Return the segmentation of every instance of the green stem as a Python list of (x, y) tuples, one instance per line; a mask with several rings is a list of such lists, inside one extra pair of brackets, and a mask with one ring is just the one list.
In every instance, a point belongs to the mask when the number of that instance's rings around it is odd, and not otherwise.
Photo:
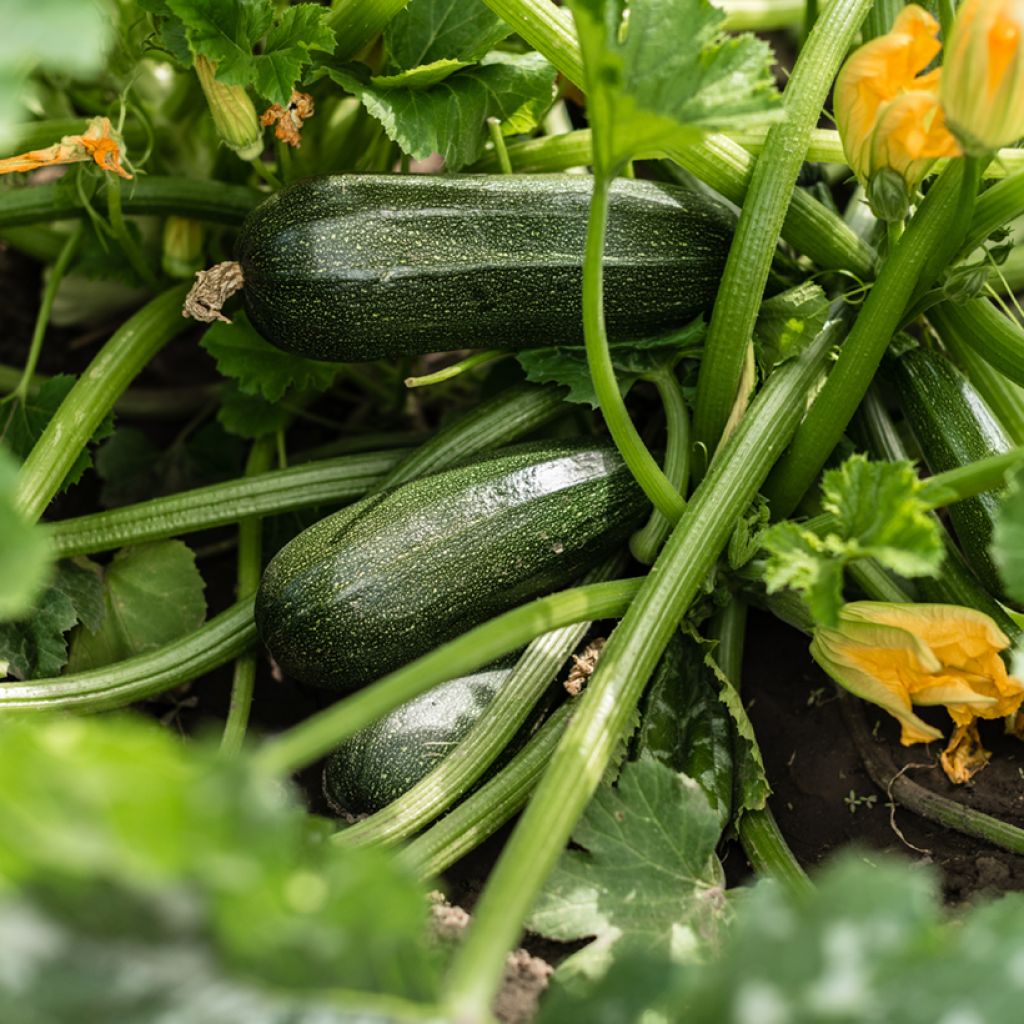
[(423, 879), (434, 878), (485, 840), (520, 810), (539, 780), (559, 741), (575, 706), (575, 702), (571, 702), (554, 711), (544, 725), (498, 774), (438, 822), (402, 849), (397, 858)]
[(960, 251), (960, 258), (966, 257), (971, 251), (984, 242), (991, 233), (1011, 223), (1024, 213), (1024, 173), (1016, 173), (990, 187), (978, 197), (974, 210), (970, 229)]
[(393, 487), (419, 476), (429, 475), (501, 444), (507, 444), (532, 432), (570, 409), (564, 401), (564, 388), (523, 384), (506, 390), (478, 405), (409, 454), (392, 470), (380, 486)]
[(627, 579), (570, 589), (538, 599), (503, 614), (471, 630), (322, 711), (265, 743), (255, 755), (260, 765), (271, 773), (287, 775), (317, 760), (370, 723), (440, 683), (471, 672), (496, 659), (517, 650), (540, 635), (576, 623), (622, 615), (639, 588), (638, 580)]
[(825, 383), (800, 426), (788, 451), (776, 466), (765, 489), (775, 520), (787, 516), (797, 505), (841, 437), (872, 380), (890, 340), (919, 284), (928, 284), (924, 276), (935, 264), (935, 255), (958, 243), (954, 226), (963, 219), (963, 193), (969, 186), (962, 161), (951, 163), (934, 184), (890, 256), (886, 260)]
[(188, 286), (178, 285), (153, 299), (118, 329), (100, 350), (72, 388), (46, 427), (21, 468), (14, 497), (15, 505), (25, 517), (34, 521), (41, 516), (89, 440), (132, 380), (165, 344), (190, 325), (181, 315), (181, 305)]
[[(851, 270), (862, 278), (870, 278), (874, 271), (874, 253), (839, 217), (801, 189), (793, 193), (782, 229), (783, 238), (823, 268)], [(566, 11), (548, 0), (486, 0), (487, 5), (506, 22), (532, 47), (542, 54), (572, 83), (582, 88), (584, 84), (582, 57), (572, 22)], [(755, 161), (743, 147), (721, 134), (710, 134), (701, 142), (684, 148), (667, 150), (670, 157), (732, 202), (742, 206)]]
[(691, 499), (665, 547), (606, 646), (576, 712), (543, 777), (487, 883), (465, 941), (452, 964), (446, 1007), (451, 1017), (464, 1022), (486, 1019), (490, 1002), (500, 982), (506, 953), (515, 943), (525, 917), (605, 771), (649, 677), (682, 616), (693, 601), (744, 511), (795, 429), (807, 390), (820, 372), (841, 325), (834, 322), (797, 358), (775, 370)]
[(339, 60), (349, 60), (356, 56), (365, 46), (381, 33), (387, 24), (408, 4), (409, 0), (334, 0), (326, 22), (335, 34), (337, 41), (334, 57)]
[(862, 26), (862, 37), (865, 42), (888, 33), (891, 29), (894, 21), (904, 6), (904, 0), (875, 0)]
[(999, 819), (937, 794), (914, 782), (898, 769), (869, 733), (860, 702), (839, 689), (841, 705), (848, 728), (866, 769), (872, 780), (888, 797), (920, 816), (966, 835), (981, 839), (1018, 854), (1024, 853), (1024, 830)]
[(121, 179), (115, 176), (107, 175), (105, 192), (108, 216), (113, 234), (132, 268), (146, 287), (153, 291), (159, 291), (159, 281), (148, 265), (140, 249), (131, 234), (125, 221), (121, 198)]
[[(689, 476), (690, 444), (690, 426), (689, 413), (678, 381), (673, 370), (666, 369), (651, 378), (658, 391), (666, 416), (666, 451), (664, 463), (664, 472), (671, 485), (682, 494)], [(652, 564), (672, 529), (673, 523), (657, 509), (653, 509), (647, 524), (630, 539), (630, 549), (635, 559), (645, 565)]]
[(55, 522), (48, 526), (55, 556), (62, 557), (105, 551), (227, 525), (253, 517), (273, 515), (308, 507), (337, 505), (359, 499), (380, 483), (407, 453), (403, 448), (394, 450), (344, 456), (237, 479), (110, 510)]
[(948, 44), (956, 18), (956, 0), (937, 0), (938, 13), (940, 22), (942, 38), (944, 42)]
[[(123, 214), (179, 215), (216, 223), (238, 224), (263, 197), (260, 193), (247, 187), (227, 184), (219, 181), (149, 176), (134, 181), (121, 200)], [(62, 184), (55, 183), (23, 188), (12, 188), (0, 194), (0, 228), (5, 228), (86, 216), (86, 211), (74, 193)], [(105, 193), (97, 198), (102, 206)]]
[(162, 693), (195, 679), (235, 658), (254, 643), (257, 637), (253, 617), (253, 600), (249, 598), (241, 601), (185, 637), (151, 652), (91, 671), (46, 680), (0, 683), (0, 712), (69, 710), (95, 712), (118, 708)]
[(646, 446), (629, 415), (618, 384), (610, 354), (605, 327), (603, 289), (603, 258), (608, 209), (610, 181), (603, 173), (595, 173), (583, 267), (583, 322), (586, 352), (591, 379), (607, 429), (636, 480), (656, 509), (674, 524), (685, 509), (685, 501)]
[[(235, 662), (229, 708), (221, 743), (221, 751), (230, 756), (237, 755), (242, 749), (248, 725), (253, 697), (258, 656), (253, 652), (245, 652)], [(241, 600), (255, 596), (262, 573), (262, 519), (258, 517), (247, 517), (239, 523), (237, 562), (237, 598)], [(274, 456), (273, 439), (263, 438), (253, 443), (245, 468), (245, 476), (251, 478), (269, 470)]]
[(28, 355), (20, 378), (12, 396), (15, 400), (23, 403), (29, 396), (32, 382), (42, 349), (44, 339), (56, 293), (81, 240), (83, 232), (80, 222), (68, 236), (53, 267), (43, 292), (33, 331)]
[(871, 0), (833, 0), (818, 19), (796, 61), (783, 98), (785, 120), (771, 126), (751, 177), (708, 328), (700, 368), (694, 416), (694, 438), (710, 456), (716, 448), (737, 397), (747, 349), (752, 336), (776, 246), (810, 138), (836, 73), (860, 24), (871, 5)]
[[(494, 762), (528, 718), (533, 708), (592, 624), (586, 621), (543, 635), (534, 640), (520, 658), (513, 672), (471, 730), (431, 772), (400, 797), (377, 813), (337, 834), (336, 841), (344, 845), (391, 844), (411, 835), (437, 817), (469, 789)], [(584, 579), (583, 585), (606, 580), (621, 571), (625, 559), (614, 557)]]
[(495, 117), (489, 117), (486, 121), (494, 152), (497, 158), (499, 167), (502, 174), (512, 174), (512, 168), (504, 136), (501, 129), (501, 120)]
[(974, 299), (963, 303), (943, 302), (931, 307), (927, 316), (943, 338), (953, 334), (963, 346), (967, 346), (1005, 377), (1017, 385), (1024, 386), (1024, 330), (1019, 323), (1004, 314), (986, 299)]
[(489, 350), (476, 353), (440, 370), (424, 375), (407, 377), (404, 382), (405, 386), (409, 388), (415, 388), (434, 385), (454, 378), (468, 371), (476, 368), (507, 357), (510, 353), (493, 350)]
[(1005, 484), (1007, 474), (1024, 462), (1024, 448), (1015, 448), (1008, 451), (984, 458), (929, 477), (925, 483), (920, 495), (923, 501), (932, 509), (944, 507), (988, 491), (1002, 488)]
[(992, 411), (1015, 445), (1024, 444), (1024, 390), (993, 367), (972, 347), (967, 337), (952, 323), (940, 331), (943, 343)]

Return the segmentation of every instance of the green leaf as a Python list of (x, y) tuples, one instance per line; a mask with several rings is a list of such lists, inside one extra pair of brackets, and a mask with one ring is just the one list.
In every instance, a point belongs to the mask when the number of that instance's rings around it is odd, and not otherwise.
[(555, 69), (536, 53), (517, 55), (492, 52), (480, 64), (458, 70), (431, 87), (391, 87), (386, 79), (374, 81), (352, 68), (326, 68), (329, 75), (339, 85), (359, 98), (369, 113), (381, 123), (389, 137), (414, 159), (425, 159), (437, 151), (444, 157), (447, 169), (453, 172), (479, 158), (488, 139), (487, 118), (499, 118), (503, 135), (532, 132), (550, 106), (554, 95)]
[(768, 781), (761, 752), (754, 733), (753, 727), (739, 693), (729, 680), (719, 673), (720, 688), (718, 696), (732, 720), (735, 737), (734, 750), (734, 786), (733, 813), (737, 817), (745, 811), (763, 809), (772, 791)]
[[(14, 504), (13, 498), (18, 472), (18, 463), (0, 446), (0, 581), (0, 622), (19, 618), (31, 609), (50, 573), (50, 549), (43, 529), (26, 521)], [(0, 650), (0, 664), (6, 658)]]
[(1002, 500), (994, 530), (991, 549), (992, 555), (1008, 594), (1017, 601), (1024, 601), (1024, 471), (1018, 470), (1011, 479), (1007, 490)]
[(102, 589), (98, 566), (83, 558), (57, 563), (50, 583), (38, 596), (29, 614), (16, 621), (0, 623), (0, 665), (6, 665), (5, 673), (19, 679), (55, 677), (67, 663), (68, 655), (65, 635), (81, 621), (93, 629), (100, 629), (104, 616)]
[[(621, 393), (625, 395), (637, 381), (674, 365), (679, 359), (698, 354), (707, 327), (701, 317), (678, 330), (639, 341), (610, 343), (609, 349)], [(529, 381), (537, 383), (550, 383), (567, 387), (566, 400), (595, 408), (599, 405), (590, 374), (585, 351), (582, 347), (529, 348), (515, 354)]]
[(242, 392), (276, 402), (292, 387), (301, 390), (324, 391), (330, 387), (341, 368), (341, 364), (309, 360), (289, 353), (272, 345), (262, 338), (243, 313), (239, 313), (231, 323), (215, 323), (204, 334), (200, 344), (215, 359), (218, 369), (224, 376), (234, 379)]
[(469, 63), (477, 61), (510, 33), (511, 29), (480, 0), (413, 0), (390, 21), (383, 34), (389, 67), (393, 69), (406, 70), (448, 59)]
[(923, 485), (910, 462), (873, 462), (861, 455), (853, 455), (838, 468), (825, 472), (822, 485), (822, 507), (835, 517), (835, 525), (821, 536), (790, 522), (779, 523), (765, 531), (760, 542), (769, 554), (764, 577), (769, 593), (788, 587), (801, 593), (816, 622), (834, 626), (842, 603), (843, 572), (847, 563), (858, 558), (872, 558), (903, 577), (934, 576), (939, 572), (945, 552), (938, 524), (921, 495)]
[(451, 59), (440, 59), (435, 61), (389, 75), (375, 75), (370, 77), (370, 83), (374, 88), (383, 90), (402, 89), (417, 90), (429, 88), (448, 78), (457, 71), (470, 66), (470, 62)]
[(612, 958), (633, 951), (685, 959), (706, 951), (718, 931), (725, 910), (723, 873), (714, 851), (721, 834), (718, 818), (698, 784), (649, 757), (625, 765), (616, 787), (604, 786), (595, 795), (573, 835), (573, 841), (586, 849), (566, 851), (546, 884), (528, 920), (528, 926), (543, 935), (563, 941), (594, 937), (594, 941), (561, 964), (558, 973), (562, 980), (603, 973)]
[[(0, 1000), (8, 1020), (221, 1022), (242, 1020), (292, 1024), (368, 1019), (366, 1015), (344, 1015), (344, 988), (423, 1000), (437, 995), (437, 971), (432, 952), (425, 947), (426, 906), (423, 889), (386, 854), (378, 849), (345, 849), (323, 841), (323, 830), (311, 828), (307, 812), (277, 780), (259, 774), (246, 759), (224, 759), (207, 743), (183, 744), (179, 737), (139, 717), (4, 719), (0, 724), (0, 888), (0, 927), (8, 970), (0, 973)], [(42, 1013), (56, 1004), (68, 1013)]]
[(572, 8), (584, 58), (590, 123), (594, 129), (595, 161), (608, 177), (634, 155), (692, 143), (708, 131), (780, 114), (779, 97), (772, 74), (773, 54), (768, 46), (751, 35), (727, 36), (721, 30), (725, 15), (705, 0), (640, 0), (627, 6), (619, 0), (572, 0)]
[(196, 566), (193, 552), (182, 541), (168, 540), (119, 551), (103, 572), (103, 598), (107, 612), (99, 624), (87, 624), (73, 636), (68, 669), (73, 672), (85, 671), (134, 656), (177, 639), (202, 625), (206, 611), (203, 580)]
[(754, 330), (755, 349), (762, 375), (766, 375), (775, 367), (799, 354), (819, 332), (827, 320), (829, 301), (823, 289), (816, 283), (807, 281), (769, 299), (762, 304)]
[(247, 395), (232, 383), (227, 383), (221, 390), (221, 407), (218, 413), (218, 422), (230, 435), (253, 440), (273, 434), (285, 427), (291, 419), (290, 414), (279, 406), (270, 403), (257, 395)]
[[(165, 0), (165, 9), (182, 27), (192, 53), (205, 56), (217, 64), (217, 78), (227, 84), (253, 87), (271, 103), (287, 104), (310, 59), (310, 50), (333, 50), (334, 34), (326, 23), (329, 9), (312, 3), (288, 6), (275, 18), (275, 4), (270, 0)], [(164, 25), (165, 45), (175, 53), (174, 38), (166, 39), (168, 28)]]
[[(6, 407), (0, 407), (0, 441), (5, 442), (12, 452), (22, 460), (27, 457), (63, 401), (76, 383), (76, 379), (68, 375), (56, 375), (45, 382), (23, 402), (15, 402)], [(92, 457), (88, 448), (79, 454), (61, 485), (60, 492), (78, 482), (92, 464)], [(110, 413), (97, 428), (89, 442), (95, 443), (109, 436), (114, 430), (114, 414)]]

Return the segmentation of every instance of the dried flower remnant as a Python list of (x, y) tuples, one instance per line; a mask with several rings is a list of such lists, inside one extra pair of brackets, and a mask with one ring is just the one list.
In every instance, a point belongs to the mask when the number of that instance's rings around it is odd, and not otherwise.
[(1024, 0), (966, 0), (958, 13), (947, 47), (940, 96), (948, 125), (969, 154), (983, 155), (1015, 142), (1024, 134)]
[(52, 146), (0, 160), (0, 174), (32, 171), (42, 167), (80, 162), (94, 161), (100, 168), (129, 180), (133, 177), (122, 165), (124, 149), (122, 139), (114, 132), (109, 118), (100, 116), (90, 120), (85, 132), (79, 135), (68, 135)]
[(304, 121), (313, 116), (315, 112), (315, 105), (312, 96), (306, 93), (294, 91), (286, 108), (278, 104), (271, 105), (260, 117), (260, 124), (265, 127), (275, 124), (275, 136), (283, 142), (298, 149), (301, 144), (301, 132)]
[(946, 125), (938, 97), (941, 69), (921, 74), (940, 50), (937, 21), (918, 5), (909, 5), (901, 11), (889, 33), (872, 40), (853, 53), (838, 74), (834, 95), (836, 118), (848, 163), (867, 188), (875, 212), (885, 220), (899, 220), (906, 214), (911, 194), (938, 157), (957, 155), (961, 150)]
[(979, 718), (992, 719), (1015, 714), (1024, 700), (1024, 683), (1008, 674), (1000, 653), (1010, 642), (990, 617), (967, 607), (937, 604), (908, 604), (862, 601), (844, 605), (837, 628), (816, 628), (811, 646), (812, 656), (834, 680), (851, 692), (882, 707), (901, 722), (901, 742), (905, 745), (941, 739), (942, 733), (913, 714), (912, 706), (944, 705), (957, 727), (943, 758), (952, 781), (964, 781), (988, 760), (975, 732), (969, 732)]

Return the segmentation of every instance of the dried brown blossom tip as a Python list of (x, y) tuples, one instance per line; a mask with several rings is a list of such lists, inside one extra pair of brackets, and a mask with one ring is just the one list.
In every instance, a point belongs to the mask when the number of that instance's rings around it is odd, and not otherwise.
[(221, 312), (223, 306), (229, 298), (244, 286), (244, 278), (241, 267), (237, 262), (230, 261), (217, 264), (208, 270), (196, 271), (196, 281), (186, 297), (183, 306), (182, 315), (206, 323), (217, 321), (231, 323), (230, 319)]
[(263, 127), (275, 125), (275, 136), (287, 144), (297, 148), (301, 145), (301, 132), (304, 121), (315, 113), (315, 102), (309, 94), (293, 91), (289, 105), (272, 104), (261, 116), (259, 121)]

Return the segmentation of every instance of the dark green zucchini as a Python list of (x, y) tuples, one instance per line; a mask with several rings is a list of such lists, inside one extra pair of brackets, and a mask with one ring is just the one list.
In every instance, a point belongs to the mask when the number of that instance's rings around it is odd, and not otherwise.
[[(942, 354), (934, 350), (918, 348), (904, 354), (895, 364), (895, 373), (902, 409), (918, 443), (928, 469), (935, 474), (1011, 449), (1013, 445), (1000, 424), (967, 378)], [(997, 596), (1001, 596), (1002, 585), (989, 551), (1000, 498), (996, 492), (987, 492), (950, 506), (949, 515), (967, 563), (983, 583)]]
[(647, 502), (614, 448), (590, 441), (518, 446), (369, 498), (318, 523), (292, 540), (268, 565), (257, 594), (256, 623), (266, 646), (285, 673), (299, 680), (333, 689), (351, 690), (377, 678), (493, 616), (537, 596), (571, 585), (589, 567), (623, 544), (645, 514)]
[(451, 680), (417, 697), (355, 734), (331, 755), (324, 769), (324, 792), (329, 804), (336, 810), (358, 814), (375, 812), (399, 797), (430, 772), (469, 731), (509, 677), (516, 664), (515, 659)]
[[(317, 360), (358, 361), (466, 347), (517, 349), (582, 343), (581, 310), (582, 260), (593, 179), (581, 175), (463, 176), (329, 176), (300, 181), (271, 196), (248, 216), (239, 235), (237, 255), (244, 277), (244, 302), (252, 322), (266, 339), (282, 348)], [(608, 331), (612, 339), (640, 337), (689, 322), (714, 300), (733, 228), (730, 214), (713, 200), (679, 187), (621, 179), (612, 188), (605, 258), (604, 300)]]

